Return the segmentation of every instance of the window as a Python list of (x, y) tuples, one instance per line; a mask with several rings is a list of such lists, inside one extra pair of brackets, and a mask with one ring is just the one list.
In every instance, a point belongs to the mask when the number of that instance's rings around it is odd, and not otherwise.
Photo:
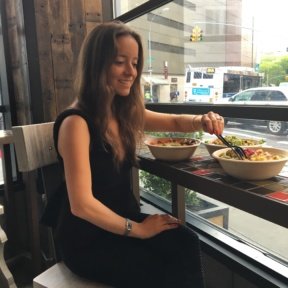
[(203, 73), (203, 79), (213, 79), (213, 74), (211, 74)]
[[(168, 83), (150, 83), (153, 87), (153, 97), (160, 103), (170, 103), (170, 91), (171, 79), (177, 77), (178, 103), (188, 106), (189, 102), (196, 106), (198, 102), (210, 103), (212, 111), (215, 104), (222, 103), (232, 105), (247, 101), (287, 101), (287, 96), (278, 91), (271, 92), (269, 98), (261, 92), (244, 91), (249, 88), (260, 87), (278, 87), (280, 82), (285, 82), (285, 78), (288, 67), (287, 40), (285, 26), (281, 21), (287, 18), (285, 14), (286, 0), (279, 0), (269, 1), (254, 0), (244, 1), (223, 1), (213, 0), (205, 4), (200, 0), (194, 1), (172, 1), (128, 23), (142, 35), (145, 53), (144, 76), (148, 76), (150, 67), (153, 78), (164, 80), (163, 61), (169, 61)], [(279, 258), (288, 264), (288, 229), (282, 227), (221, 202), (210, 199), (194, 191), (201, 200), (209, 202), (223, 212), (229, 210), (228, 221), (222, 219), (219, 225), (215, 219), (205, 219), (226, 231), (233, 237), (251, 243), (251, 246), (264, 250), (274, 257)], [(259, 119), (257, 107), (246, 119), (241, 109), (233, 109), (236, 118), (229, 118), (224, 132), (231, 135), (239, 135), (256, 138), (265, 138), (267, 145), (287, 149), (287, 143), (288, 123), (285, 115), (281, 120), (270, 104), (271, 112), (269, 117), (263, 114), (263, 119)], [(201, 28), (203, 35), (199, 41), (191, 41), (192, 28), (197, 24)], [(207, 68), (215, 68), (215, 74), (206, 74)], [(203, 134), (201, 139), (206, 139), (212, 136)], [(273, 40), (267, 38), (269, 32)], [(231, 116), (231, 112), (227, 109), (227, 115)], [(233, 94), (242, 93), (234, 98)]]
[(271, 98), (268, 100), (273, 101), (287, 101), (287, 99), (283, 93), (278, 91), (275, 91), (271, 92), (269, 96)]
[(186, 83), (190, 83), (191, 79), (191, 73), (190, 70), (187, 74), (186, 79)]
[(264, 101), (268, 100), (268, 98), (267, 93), (261, 91), (257, 91), (257, 93), (256, 91), (252, 97), (251, 96), (251, 101)]
[(255, 93), (252, 91), (246, 91), (248, 92), (244, 92), (238, 95), (235, 95), (234, 101), (236, 102), (237, 101), (249, 101), (249, 100), (253, 98), (251, 97), (255, 97)]
[(200, 72), (194, 72), (194, 79), (202, 79), (202, 73)]

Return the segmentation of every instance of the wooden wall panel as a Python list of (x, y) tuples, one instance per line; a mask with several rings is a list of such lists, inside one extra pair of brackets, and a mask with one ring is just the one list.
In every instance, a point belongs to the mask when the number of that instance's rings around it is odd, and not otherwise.
[(21, 8), (21, 0), (11, 0), (6, 2), (7, 25), (9, 41), (9, 51), (12, 74), (13, 83), (14, 89), (14, 97), (16, 105), (16, 111), (18, 122), (25, 124), (30, 122), (31, 118), (29, 106), (29, 80), (26, 47), (24, 28), (23, 17), (23, 11)]
[[(57, 115), (71, 103), (74, 98), (73, 85), (75, 68), (80, 49), (83, 41), (85, 37), (90, 30), (102, 21), (102, 0), (4, 0), (6, 8), (10, 55), (9, 56), (12, 68), (14, 93), (11, 97), (15, 99), (17, 114), (17, 121), (12, 125), (19, 125), (30, 124), (33, 120), (36, 123), (54, 121)], [(24, 19), (29, 20), (33, 18), (33, 21), (28, 21), (28, 25), (25, 28)], [(37, 66), (37, 69), (32, 69), (28, 64)], [(32, 39), (25, 39), (28, 34)], [(26, 48), (30, 47), (28, 55)], [(38, 74), (29, 75), (29, 72)], [(26, 45), (26, 40), (29, 45)]]
[(98, 24), (102, 22), (103, 22), (102, 3), (102, 1), (86, 0), (85, 1), (85, 17), (87, 32), (88, 33)]
[(34, 2), (35, 8), (36, 28), (38, 49), (40, 70), (41, 86), (41, 95), (38, 97), (42, 97), (44, 109), (43, 122), (48, 121), (51, 119), (55, 119), (57, 110), (56, 105), (57, 104), (54, 86), (53, 67), (52, 55), (51, 44), (51, 37), (50, 20), (49, 15), (51, 14), (49, 5), (48, 0), (38, 0)]
[(56, 96), (57, 106), (57, 112), (63, 109), (72, 102), (73, 96), (73, 65), (73, 54), (71, 42), (71, 35), (69, 31), (70, 17), (70, 9), (69, 5), (68, 0), (64, 0), (60, 1), (50, 1), (52, 15), (48, 15), (52, 18), (51, 25), (51, 45), (54, 76), (54, 84)]
[(34, 0), (36, 17), (40, 63), (41, 81), (44, 100), (44, 115), (45, 121), (51, 121), (55, 120), (56, 115), (68, 106), (74, 98), (73, 85), (75, 68), (80, 49), (83, 41), (88, 32), (98, 23), (102, 21), (102, 10), (101, 0)]
[(73, 52), (74, 56), (73, 68), (74, 67), (75, 67), (82, 43), (86, 35), (85, 11), (85, 5), (84, 1), (75, 0), (71, 0), (70, 14), (70, 18), (69, 31), (71, 35), (71, 48)]

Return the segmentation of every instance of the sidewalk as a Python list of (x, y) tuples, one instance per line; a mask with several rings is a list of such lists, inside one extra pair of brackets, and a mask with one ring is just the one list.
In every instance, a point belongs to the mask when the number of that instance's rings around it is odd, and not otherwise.
[(288, 229), (275, 224), (245, 212), (230, 206), (229, 213), (229, 232), (233, 233), (253, 243), (257, 246), (261, 246), (277, 256), (285, 259), (288, 263)]

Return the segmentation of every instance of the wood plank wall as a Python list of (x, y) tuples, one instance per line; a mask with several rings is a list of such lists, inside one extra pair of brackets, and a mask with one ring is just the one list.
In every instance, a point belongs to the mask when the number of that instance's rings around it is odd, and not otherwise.
[(12, 125), (22, 125), (31, 123), (33, 116), (33, 111), (31, 111), (31, 103), (35, 97), (41, 97), (41, 101), (34, 101), (44, 107), (37, 107), (42, 111), (41, 118), (37, 114), (37, 122), (45, 122), (54, 121), (57, 114), (70, 104), (74, 98), (73, 87), (73, 79), (76, 62), (83, 40), (89, 31), (98, 24), (103, 21), (102, 12), (102, 0), (31, 0), (34, 5), (34, 11), (28, 10), (35, 15), (37, 42), (37, 51), (39, 59), (40, 80), (38, 92), (30, 96), (29, 85), (29, 81), (33, 81), (33, 75), (29, 75), (27, 71), (27, 64), (29, 61), (25, 52), (25, 40), (30, 41), (25, 38), (23, 19), (21, 7), (30, 2), (24, 0), (6, 0), (5, 3), (9, 29), (9, 45), (12, 49), (10, 56), (13, 64), (13, 83), (15, 92), (13, 96), (16, 102), (17, 110), (17, 122)]
[(100, 0), (35, 0), (36, 30), (37, 28), (40, 69), (44, 114), (45, 121), (50, 121), (55, 119), (56, 115), (71, 103), (74, 98), (73, 87), (73, 80), (76, 62), (83, 40), (89, 31), (99, 23), (102, 22), (102, 8)]
[(31, 122), (29, 103), (29, 99), (30, 99), (28, 67), (27, 54), (25, 49), (26, 45), (26, 41), (24, 29), (23, 12), (21, 8), (21, 0), (8, 0), (10, 1), (5, 1), (6, 23), (9, 46), (8, 55), (4, 55), (10, 59), (6, 59), (6, 64), (10, 66), (11, 75), (9, 75), (7, 79), (11, 79), (13, 83), (9, 83), (10, 86), (9, 93), (13, 93), (13, 98), (10, 102), (14, 103), (16, 112), (14, 111), (15, 114), (19, 123), (25, 124)]

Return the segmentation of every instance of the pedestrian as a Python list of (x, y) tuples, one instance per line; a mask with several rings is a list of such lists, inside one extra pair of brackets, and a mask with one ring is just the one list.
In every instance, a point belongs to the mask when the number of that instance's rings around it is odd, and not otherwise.
[[(128, 26), (119, 22), (108, 22), (96, 26), (86, 38), (80, 54), (76, 87), (77, 97), (70, 107), (59, 114), (54, 124), (54, 141), (59, 160), (63, 168), (65, 180), (63, 184), (50, 200), (43, 218), (46, 223), (54, 217), (55, 239), (63, 261), (70, 270), (82, 277), (102, 282), (116, 287), (135, 288), (204, 287), (204, 279), (201, 260), (201, 251), (197, 234), (186, 227), (175, 218), (167, 214), (159, 215), (149, 215), (141, 213), (139, 204), (136, 200), (131, 189), (131, 167), (137, 165), (136, 146), (142, 138), (144, 131), (173, 131), (190, 132), (202, 130), (211, 134), (222, 134), (224, 124), (222, 116), (212, 112), (202, 115), (176, 115), (153, 112), (145, 109), (140, 83), (143, 64), (143, 49), (140, 36)], [(56, 211), (53, 201), (58, 205), (60, 211)], [(49, 207), (53, 206), (54, 210), (49, 212)]]
[(147, 103), (152, 102), (152, 96), (150, 92), (148, 91), (147, 90), (144, 94), (145, 102)]

